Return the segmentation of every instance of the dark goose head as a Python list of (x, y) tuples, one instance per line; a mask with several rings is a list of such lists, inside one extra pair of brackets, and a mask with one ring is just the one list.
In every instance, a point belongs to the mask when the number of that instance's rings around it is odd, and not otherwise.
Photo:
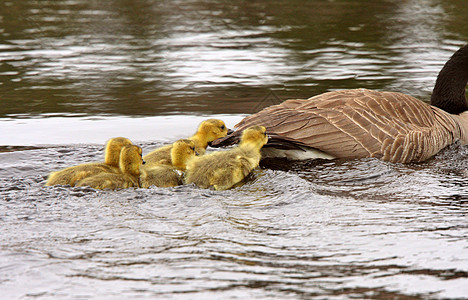
[(431, 105), (432, 105), (452, 114), (459, 114), (467, 110), (468, 110), (468, 105), (465, 96), (465, 88), (468, 81), (468, 44), (467, 44), (454, 53), (452, 57), (447, 62), (439, 73), (436, 82), (431, 99)]

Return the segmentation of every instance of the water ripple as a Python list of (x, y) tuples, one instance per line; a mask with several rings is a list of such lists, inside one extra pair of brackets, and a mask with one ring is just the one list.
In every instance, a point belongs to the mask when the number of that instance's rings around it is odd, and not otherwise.
[(410, 299), (463, 298), (468, 294), (467, 212), (468, 146), (453, 145), (425, 163), (403, 165), (387, 163), (374, 159), (293, 162), (265, 161), (240, 187), (222, 192), (200, 189), (192, 185), (178, 187), (108, 191), (58, 186), (44, 188), (48, 172), (79, 163), (102, 160), (103, 143), (111, 136), (127, 136), (143, 147), (144, 152), (191, 133), (202, 118), (222, 118), (232, 127), (239, 119), (261, 107), (290, 98), (306, 98), (327, 91), (345, 88), (365, 88), (399, 91), (428, 101), (438, 71), (451, 54), (467, 41), (467, 6), (458, 1), (234, 1), (128, 1), (100, 2), (85, 0), (44, 1), (26, 0), (0, 2), (0, 184), (0, 285), (4, 299), (44, 298), (64, 299), (167, 298), (217, 299), (354, 298)]

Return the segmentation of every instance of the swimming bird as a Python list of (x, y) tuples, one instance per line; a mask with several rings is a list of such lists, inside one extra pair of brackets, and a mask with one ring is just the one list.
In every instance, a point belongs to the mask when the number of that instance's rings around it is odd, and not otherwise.
[(396, 92), (386, 92), (364, 89), (341, 90), (329, 92), (306, 99), (298, 99), (288, 100), (278, 105), (271, 106), (245, 118), (235, 125), (236, 130), (231, 134), (212, 143), (213, 147), (237, 143), (243, 130), (253, 125), (261, 124), (266, 127), (270, 138), (269, 142), (264, 148), (266, 156), (276, 157), (283, 156), (291, 159), (326, 158), (342, 158), (351, 159), (367, 157), (375, 157), (386, 161), (404, 163), (425, 161), (447, 146), (459, 141), (465, 144), (468, 142), (468, 107), (465, 95), (465, 88), (468, 81), (468, 45), (465, 45), (453, 54), (439, 73), (433, 92), (430, 105), (411, 96)]
[(187, 161), (196, 155), (195, 146), (194, 141), (186, 139), (181, 139), (171, 145), (171, 161), (169, 162), (164, 159), (150, 165), (146, 164), (140, 168), (140, 187), (144, 188), (148, 188), (153, 185), (160, 187), (171, 187), (183, 184), (182, 178), (182, 174), (185, 170)]
[(52, 172), (49, 174), (46, 186), (61, 185), (69, 185), (74, 186), (76, 182), (84, 178), (103, 172), (119, 173), (119, 161), (121, 150), (124, 146), (133, 144), (129, 139), (122, 137), (115, 137), (117, 138), (112, 138), (106, 143), (105, 152), (105, 162), (99, 163), (100, 162), (83, 164), (66, 168), (58, 171)]
[[(222, 120), (216, 119), (209, 119), (201, 122), (195, 134), (188, 139), (192, 140), (195, 144), (195, 148), (196, 152), (200, 155), (204, 154), (209, 143), (219, 138), (224, 137), (228, 134), (228, 130), (225, 124)], [(172, 144), (158, 148), (143, 157), (148, 164), (157, 163), (161, 161), (161, 160), (165, 160), (168, 164), (172, 160), (170, 155)]]
[(217, 190), (225, 190), (232, 187), (244, 179), (252, 170), (258, 166), (261, 158), (260, 149), (267, 143), (268, 139), (265, 127), (261, 126), (252, 126), (243, 131), (239, 146), (231, 150), (214, 152), (203, 156), (193, 158), (188, 162), (185, 177), (185, 182), (189, 184), (193, 183), (202, 188), (208, 188), (212, 186)]
[(140, 167), (144, 164), (144, 160), (142, 158), (142, 150), (139, 146), (133, 145), (128, 145), (123, 147), (120, 154), (119, 165), (120, 173), (100, 173), (96, 175), (85, 178), (77, 182), (75, 186), (88, 186), (97, 189), (113, 189), (135, 187), (139, 187)]

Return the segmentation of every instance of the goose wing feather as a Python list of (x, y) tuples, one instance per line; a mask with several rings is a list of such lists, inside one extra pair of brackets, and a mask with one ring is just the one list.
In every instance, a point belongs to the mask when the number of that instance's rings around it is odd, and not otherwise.
[(300, 99), (288, 100), (278, 105), (272, 106), (245, 118), (235, 126), (237, 130), (234, 135), (239, 134), (245, 128), (255, 125), (262, 125), (267, 128), (267, 132), (278, 140), (293, 141), (299, 144), (314, 148), (340, 158), (378, 157), (388, 161), (399, 162), (419, 161), (424, 160), (438, 152), (442, 148), (453, 142), (454, 135), (447, 138), (448, 132), (453, 132), (456, 126), (454, 122), (442, 112), (415, 98), (404, 94), (393, 92), (382, 92), (362, 89), (329, 92), (307, 99)]

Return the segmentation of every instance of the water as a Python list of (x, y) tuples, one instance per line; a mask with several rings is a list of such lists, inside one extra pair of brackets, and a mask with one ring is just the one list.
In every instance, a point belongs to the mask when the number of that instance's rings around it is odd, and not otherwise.
[(181, 298), (198, 299), (255, 298), (267, 299), (302, 298), (328, 299), (375, 298), (395, 299), (468, 298), (468, 146), (452, 145), (427, 162), (407, 165), (386, 163), (375, 159), (294, 162), (265, 160), (240, 188), (219, 192), (190, 187), (98, 191), (87, 188), (43, 187), (48, 172), (79, 163), (102, 160), (103, 143), (113, 136), (126, 136), (143, 147), (144, 153), (175, 139), (191, 135), (201, 120), (214, 117), (224, 119), (229, 127), (259, 108), (290, 98), (304, 98), (335, 89), (360, 87), (404, 92), (428, 102), (437, 73), (451, 54), (468, 40), (468, 7), (464, 0), (436, 1), (241, 1), (97, 1), (84, 0), (48, 1), (21, 0), (0, 2), (0, 288), (3, 299), (53, 299)]

